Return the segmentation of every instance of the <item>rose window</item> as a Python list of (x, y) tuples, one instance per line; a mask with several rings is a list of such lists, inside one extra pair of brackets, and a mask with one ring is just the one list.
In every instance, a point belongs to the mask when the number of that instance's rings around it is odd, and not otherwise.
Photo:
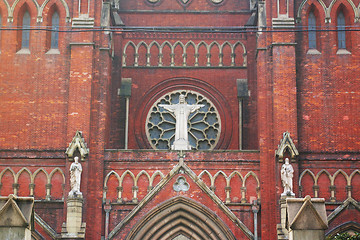
[(164, 95), (153, 104), (147, 116), (146, 125), (146, 131), (147, 137), (151, 145), (155, 149), (170, 149), (175, 139), (175, 129), (176, 119), (174, 114), (157, 105), (162, 104), (171, 105), (179, 103), (179, 98), (180, 94), (185, 95), (185, 100), (188, 105), (198, 105), (203, 104), (204, 106), (189, 115), (187, 125), (189, 145), (190, 144), (192, 150), (202, 150), (213, 149), (218, 142), (221, 130), (221, 124), (219, 115), (217, 109), (211, 101), (197, 92), (185, 90), (181, 90), (168, 93)]

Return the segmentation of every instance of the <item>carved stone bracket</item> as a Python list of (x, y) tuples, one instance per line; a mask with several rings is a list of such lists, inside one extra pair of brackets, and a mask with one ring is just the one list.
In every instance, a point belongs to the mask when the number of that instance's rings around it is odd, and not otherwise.
[(290, 136), (290, 134), (289, 132), (285, 132), (283, 133), (283, 137), (280, 141), (280, 145), (279, 143), (278, 148), (275, 153), (278, 158), (280, 162), (282, 162), (284, 157), (284, 153), (288, 150), (291, 156), (291, 160), (294, 160), (299, 154), (299, 153), (293, 142), (293, 141)]
[(82, 135), (82, 133), (81, 131), (77, 131), (70, 144), (69, 143), (69, 147), (67, 148), (65, 153), (66, 153), (69, 159), (69, 161), (73, 161), (74, 155), (77, 149), (80, 153), (81, 159), (83, 162), (89, 153), (89, 148), (88, 150), (87, 145)]

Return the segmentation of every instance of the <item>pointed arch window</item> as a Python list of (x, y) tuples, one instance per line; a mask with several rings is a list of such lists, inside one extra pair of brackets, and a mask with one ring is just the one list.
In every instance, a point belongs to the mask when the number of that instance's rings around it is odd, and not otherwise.
[(340, 11), (337, 16), (337, 29), (338, 45), (338, 49), (346, 49), (346, 40), (345, 23), (345, 17), (343, 11)]
[(30, 15), (28, 11), (26, 11), (23, 16), (22, 23), (22, 35), (21, 44), (21, 48), (26, 49), (30, 48), (29, 47), (30, 37)]
[(309, 49), (315, 49), (317, 48), (316, 35), (316, 18), (313, 11), (311, 11), (308, 17), (308, 35)]
[(58, 49), (59, 31), (58, 33), (59, 27), (59, 15), (57, 11), (55, 11), (52, 16), (51, 22), (52, 26), (51, 37), (51, 49)]

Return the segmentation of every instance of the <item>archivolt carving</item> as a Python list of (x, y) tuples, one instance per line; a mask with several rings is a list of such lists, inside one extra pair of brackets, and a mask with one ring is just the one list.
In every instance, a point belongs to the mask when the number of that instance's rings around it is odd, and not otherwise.
[[(181, 197), (172, 199), (162, 204), (145, 216), (145, 218), (134, 227), (127, 238), (128, 240), (133, 239), (167, 239), (180, 233), (185, 233), (185, 235), (189, 235), (194, 239), (235, 239), (233, 235), (222, 221), (208, 209), (196, 203), (189, 199)], [(173, 235), (167, 235), (170, 231)], [(157, 221), (153, 221), (153, 219), (157, 219)]]
[(46, 178), (46, 185), (50, 187), (46, 187), (46, 191), (47, 191), (46, 195), (46, 199), (49, 200), (51, 199), (51, 181), (55, 173), (58, 172), (61, 174), (63, 180), (63, 184), (65, 184), (65, 176), (63, 172), (60, 168), (54, 168), (50, 173), (50, 174), (43, 168), (41, 168), (37, 169), (33, 174), (28, 168), (24, 167), (21, 169), (16, 173), (10, 168), (8, 167), (4, 169), (3, 169), (0, 174), (0, 181), (1, 183), (4, 174), (8, 171), (12, 174), (14, 181), (13, 190), (13, 194), (17, 195), (18, 190), (17, 187), (20, 183), (19, 182), (20, 175), (25, 172), (29, 174), (30, 178), (30, 182), (28, 187), (30, 188), (30, 195), (33, 195), (35, 186), (35, 180), (39, 173), (42, 172), (45, 174)]
[[(124, 67), (130, 66), (135, 67), (139, 67), (139, 58), (145, 58), (146, 62), (145, 66), (140, 67), (151, 67), (151, 58), (157, 59), (157, 63), (156, 67), (169, 67), (167, 66), (174, 67), (175, 65), (175, 58), (182, 58), (182, 65), (176, 67), (199, 67), (199, 57), (205, 57), (203, 56), (199, 56), (199, 50), (202, 45), (206, 48), (206, 57), (205, 55), (207, 61), (206, 66), (200, 66), (203, 67), (211, 67), (212, 58), (217, 58), (219, 63), (217, 66), (212, 66), (213, 67), (247, 67), (247, 54), (245, 46), (242, 42), (238, 41), (232, 44), (230, 42), (226, 41), (220, 44), (218, 41), (214, 41), (208, 44), (204, 41), (202, 41), (197, 44), (196, 45), (193, 41), (189, 41), (185, 43), (178, 41), (172, 44), (168, 41), (165, 41), (161, 44), (156, 41), (152, 41), (150, 44), (146, 44), (146, 42), (142, 41), (137, 44), (129, 40), (124, 46), (123, 55), (123, 59), (122, 63)], [(163, 62), (164, 54), (164, 49), (167, 45), (170, 49), (170, 65), (165, 66)], [(190, 46), (195, 49), (194, 60), (195, 58), (194, 65), (189, 65), (186, 60), (191, 56), (188, 53), (188, 49)], [(129, 52), (129, 46), (132, 46), (134, 49), (134, 62), (128, 62)], [(143, 45), (146, 49), (146, 56), (139, 56), (139, 48)], [(229, 46), (231, 50), (230, 56), (224, 56), (224, 47)], [(155, 44), (158, 49), (158, 55), (151, 55), (151, 49)], [(182, 47), (181, 56), (175, 56), (175, 50), (177, 46)], [(219, 52), (219, 56), (212, 56), (210, 51), (214, 48), (218, 48)], [(224, 65), (223, 60), (226, 57), (231, 58), (231, 64), (226, 66)], [(237, 47), (241, 48), (243, 53), (242, 56), (238, 56), (235, 54)], [(237, 65), (236, 62), (237, 59), (242, 60), (241, 64)]]

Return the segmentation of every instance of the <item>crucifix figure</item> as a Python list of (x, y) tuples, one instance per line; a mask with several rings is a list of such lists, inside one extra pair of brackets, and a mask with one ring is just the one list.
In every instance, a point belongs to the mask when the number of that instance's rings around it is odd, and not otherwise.
[(185, 96), (182, 94), (180, 94), (179, 99), (179, 103), (173, 105), (159, 104), (159, 107), (162, 107), (170, 112), (173, 112), (175, 116), (176, 121), (175, 134), (175, 139), (173, 144), (171, 147), (172, 150), (191, 150), (191, 145), (189, 144), (188, 137), (188, 130), (187, 126), (189, 114), (205, 106), (203, 104), (195, 105), (188, 105), (185, 100)]

